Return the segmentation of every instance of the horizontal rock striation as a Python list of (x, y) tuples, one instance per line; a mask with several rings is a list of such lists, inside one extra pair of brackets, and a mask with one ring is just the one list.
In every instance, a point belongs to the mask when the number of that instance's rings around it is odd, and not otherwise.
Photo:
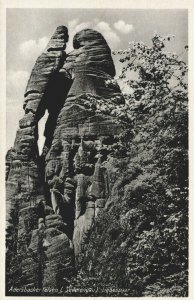
[[(7, 199), (7, 286), (37, 287), (42, 291), (37, 294), (45, 295), (44, 286), (59, 289), (68, 285), (68, 281), (75, 272), (75, 267), (81, 263), (81, 258), (97, 214), (103, 209), (109, 196), (109, 182), (108, 173), (103, 164), (108, 154), (108, 146), (114, 143), (122, 129), (113, 116), (101, 112), (98, 108), (98, 103), (103, 102), (117, 105), (124, 104), (124, 99), (118, 85), (113, 79), (115, 71), (110, 49), (102, 35), (98, 32), (90, 29), (82, 30), (75, 35), (73, 41), (74, 50), (68, 54), (64, 52), (68, 38), (68, 32), (66, 26), (60, 26), (56, 30), (45, 50), (38, 58), (32, 71), (25, 93), (24, 108), (25, 114), (19, 123), (19, 129), (16, 134), (14, 146), (7, 154), (6, 163)], [(45, 127), (45, 143), (42, 155), (39, 155), (37, 144), (38, 138), (38, 122), (44, 114), (47, 109), (49, 114)]]
[[(38, 58), (33, 69), (26, 88), (24, 104), (25, 115), (19, 122), (19, 128), (17, 132), (14, 147), (8, 151), (6, 163), (6, 185), (7, 191), (6, 195), (7, 231), (7, 281), (8, 285), (27, 287), (31, 286), (36, 287), (42, 287), (50, 282), (56, 282), (58, 274), (63, 274), (62, 270), (64, 270), (63, 261), (70, 242), (64, 231), (64, 224), (60, 221), (63, 226), (56, 228), (52, 225), (47, 226), (47, 221), (51, 213), (54, 214), (52, 207), (47, 208), (45, 213), (43, 203), (46, 201), (44, 189), (44, 177), (42, 178), (42, 173), (38, 148), (37, 144), (38, 136), (38, 122), (47, 108), (49, 112), (52, 110), (50, 102), (55, 99), (55, 110), (47, 122), (47, 126), (50, 130), (52, 134), (54, 123), (61, 106), (61, 101), (64, 101), (66, 87), (58, 88), (56, 82), (61, 82), (61, 76), (58, 71), (63, 64), (65, 59), (65, 53), (66, 43), (68, 40), (68, 34), (66, 26), (60, 26), (56, 30), (44, 52)], [(42, 251), (47, 253), (48, 249), (55, 249), (58, 253), (57, 258), (49, 258), (47, 264), (43, 265), (44, 255), (40, 253)], [(56, 259), (61, 260), (61, 263), (51, 272), (49, 276), (45, 277), (46, 270), (50, 268), (49, 265), (55, 264)], [(48, 241), (52, 236), (56, 236), (47, 248), (43, 242), (47, 237)], [(62, 242), (67, 246), (62, 249), (59, 246)], [(41, 213), (41, 204), (43, 207)]]

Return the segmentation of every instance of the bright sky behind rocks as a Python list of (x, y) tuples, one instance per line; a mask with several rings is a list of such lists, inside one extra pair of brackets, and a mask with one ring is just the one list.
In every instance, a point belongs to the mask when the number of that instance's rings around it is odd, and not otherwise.
[[(151, 38), (155, 32), (163, 36), (170, 34), (176, 36), (169, 45), (167, 51), (174, 52), (178, 54), (182, 53), (184, 46), (188, 44), (188, 35), (187, 14), (187, 10), (161, 10), (97, 9), (32, 9), (7, 9), (6, 52), (7, 64), (7, 97), (6, 122), (7, 150), (13, 145), (15, 136), (19, 120), (24, 114), (22, 107), (23, 105), (25, 88), (32, 69), (37, 58), (44, 49), (48, 41), (54, 32), (57, 26), (64, 25), (68, 27), (70, 39), (66, 51), (68, 52), (72, 50), (72, 40), (75, 33), (85, 28), (92, 28), (97, 30), (102, 33), (112, 50), (126, 49), (130, 41), (142, 41), (147, 44), (151, 44)], [(113, 56), (118, 76), (120, 71), (120, 65), (118, 62), (118, 57)], [(39, 133), (40, 137), (43, 133), (43, 125), (40, 125), (41, 129)], [(40, 138), (40, 148), (44, 140)], [(186, 55), (181, 58), (187, 60)], [(45, 122), (46, 115), (41, 124)]]

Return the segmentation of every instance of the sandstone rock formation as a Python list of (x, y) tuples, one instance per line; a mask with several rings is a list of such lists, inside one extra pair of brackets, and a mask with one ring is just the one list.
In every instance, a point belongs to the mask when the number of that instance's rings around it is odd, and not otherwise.
[[(10, 286), (25, 287), (35, 287), (40, 289), (36, 294), (45, 295), (44, 287), (50, 287), (57, 289), (68, 286), (68, 280), (74, 275), (76, 268), (82, 262), (80, 258), (97, 214), (103, 209), (109, 196), (108, 173), (103, 164), (107, 154), (106, 146), (112, 144), (121, 130), (121, 126), (116, 123), (114, 116), (106, 115), (96, 110), (95, 101), (110, 103), (123, 104), (124, 99), (117, 84), (106, 84), (112, 81), (115, 75), (115, 70), (110, 49), (102, 35), (96, 31), (90, 29), (82, 30), (75, 35), (73, 42), (74, 49), (71, 53), (65, 54), (66, 43), (68, 39), (68, 32), (66, 26), (60, 26), (56, 30), (45, 50), (36, 61), (26, 88), (24, 106), (25, 115), (20, 121), (13, 148), (8, 151), (6, 159), (7, 215), (7, 260), (6, 264), (7, 274), (7, 291), (8, 295)], [(38, 138), (38, 123), (47, 109), (49, 114), (45, 127), (45, 143), (40, 157), (37, 144)]]

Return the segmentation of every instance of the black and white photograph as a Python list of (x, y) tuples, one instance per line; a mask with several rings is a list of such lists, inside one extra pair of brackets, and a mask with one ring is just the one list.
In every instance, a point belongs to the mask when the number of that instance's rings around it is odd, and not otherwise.
[(139, 8), (121, 7), (80, 7), (6, 7), (6, 46), (6, 136), (4, 160), (6, 178), (4, 182), (6, 223), (5, 236), (1, 241), (5, 246), (5, 296), (15, 299), (26, 297), (132, 297), (189, 297), (189, 208), (188, 199), (189, 179), (188, 138), (189, 134), (188, 115), (189, 27), (189, 13), (187, 8)]

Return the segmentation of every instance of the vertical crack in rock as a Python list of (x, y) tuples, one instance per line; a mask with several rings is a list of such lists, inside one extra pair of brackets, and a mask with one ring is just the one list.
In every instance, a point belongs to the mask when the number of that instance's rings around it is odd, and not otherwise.
[[(112, 81), (115, 74), (115, 70), (110, 49), (102, 35), (98, 32), (90, 29), (82, 30), (75, 35), (73, 42), (74, 50), (68, 54), (64, 52), (68, 38), (68, 32), (66, 26), (59, 26), (49, 42), (45, 50), (36, 61), (26, 88), (24, 104), (25, 115), (20, 121), (13, 148), (8, 151), (6, 159), (7, 209), (7, 286), (37, 287), (43, 290), (44, 287), (60, 288), (68, 286), (68, 281), (75, 273), (75, 266), (79, 266), (81, 262), (81, 255), (90, 233), (96, 216), (104, 207), (109, 196), (108, 174), (102, 163), (107, 157), (106, 145), (111, 143), (121, 131), (121, 127), (115, 122), (115, 118), (97, 111), (92, 106), (93, 100), (103, 100), (110, 104), (113, 100), (118, 104), (124, 104), (124, 99), (117, 83), (107, 85), (107, 81)], [(47, 109), (49, 114), (45, 127), (45, 142), (42, 154), (39, 158), (37, 143), (38, 137), (38, 122), (44, 114)]]

